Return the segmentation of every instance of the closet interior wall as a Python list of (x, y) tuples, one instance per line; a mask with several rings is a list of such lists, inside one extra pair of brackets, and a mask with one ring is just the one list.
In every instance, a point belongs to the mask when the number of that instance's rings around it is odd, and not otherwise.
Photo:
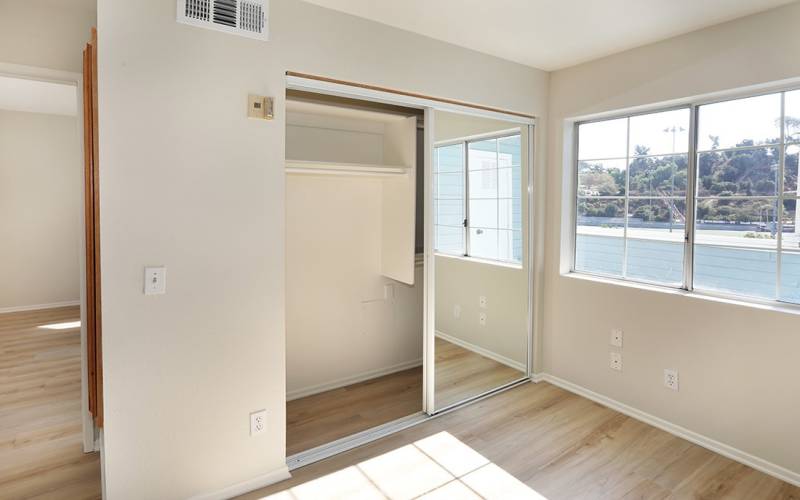
[(418, 114), (416, 110), (392, 109), (379, 105), (366, 108), (334, 100), (320, 101), (301, 92), (287, 91), (286, 166), (287, 240), (286, 284), (287, 358), (287, 397), (289, 401), (422, 365), (423, 272), (421, 256), (415, 255), (422, 242), (417, 242), (417, 198)]

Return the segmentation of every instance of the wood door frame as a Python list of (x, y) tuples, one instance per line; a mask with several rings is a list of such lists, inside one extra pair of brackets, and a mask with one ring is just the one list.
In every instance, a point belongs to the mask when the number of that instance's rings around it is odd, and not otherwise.
[[(79, 226), (80, 234), (79, 270), (81, 330), (81, 397), (82, 443), (84, 452), (98, 451), (99, 447), (95, 437), (95, 428), (92, 416), (89, 411), (88, 396), (89, 392), (88, 381), (87, 339), (86, 320), (87, 308), (86, 285), (85, 223), (84, 214), (84, 193), (81, 192), (80, 213), (75, 216), (80, 218)], [(84, 143), (83, 120), (84, 116), (83, 89), (83, 77), (81, 73), (71, 72), (38, 67), (5, 63), (0, 63), (0, 75), (29, 80), (67, 84), (75, 87), (76, 97), (76, 121), (78, 146), (82, 154), (84, 150)], [(81, 161), (81, 172), (83, 176), (83, 166)], [(85, 183), (81, 182), (82, 190)]]

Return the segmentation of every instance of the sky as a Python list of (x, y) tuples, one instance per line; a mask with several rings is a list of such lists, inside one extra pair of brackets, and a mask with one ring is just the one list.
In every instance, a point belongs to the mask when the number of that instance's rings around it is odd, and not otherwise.
[[(748, 98), (699, 106), (698, 125), (698, 151), (712, 149), (712, 142), (709, 136), (719, 136), (719, 148), (733, 147), (745, 139), (752, 139), (757, 142), (772, 141), (780, 137), (781, 93)], [(644, 145), (650, 149), (649, 154), (687, 153), (689, 144), (689, 108), (630, 117), (630, 155), (636, 145)], [(614, 158), (623, 158), (627, 156), (627, 118), (582, 124), (579, 130), (579, 160)], [(785, 115), (800, 119), (800, 90), (786, 93)], [(800, 135), (795, 135), (794, 140), (800, 140)]]

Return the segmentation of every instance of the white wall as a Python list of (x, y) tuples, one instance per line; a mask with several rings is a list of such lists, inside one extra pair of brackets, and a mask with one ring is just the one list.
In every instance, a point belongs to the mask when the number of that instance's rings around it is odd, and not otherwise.
[[(797, 374), (797, 356), (800, 346), (796, 315), (716, 301), (564, 277), (559, 274), (562, 210), (562, 175), (564, 167), (562, 153), (564, 118), (660, 102), (800, 76), (800, 39), (796, 35), (800, 3), (717, 26), (557, 72), (552, 73), (547, 177), (546, 282), (544, 345), (544, 371), (799, 473), (800, 378)], [(621, 374), (608, 369), (608, 339), (611, 328), (625, 329), (624, 370)], [(671, 392), (662, 386), (663, 368), (680, 369), (681, 392)]]
[(81, 238), (82, 194), (82, 171), (77, 119), (73, 116), (65, 116), (0, 110), (0, 229), (4, 242), (0, 247), (0, 310), (78, 301), (80, 296), (79, 279), (79, 258)]
[[(285, 279), (284, 72), (289, 69), (388, 86), (541, 114), (546, 110), (548, 77), (545, 73), (297, 1), (271, 1), (271, 41), (266, 43), (176, 24), (174, 2), (156, 0), (122, 3), (115, 0), (101, 0), (98, 5), (100, 74), (100, 137), (105, 393), (105, 483), (109, 498), (181, 498), (226, 487), (284, 467), (285, 447)], [(166, 296), (142, 296), (142, 268), (149, 264), (167, 264), (169, 278)], [(247, 93), (276, 96), (275, 121), (262, 122), (245, 119)], [(261, 408), (268, 410), (267, 432), (252, 438), (248, 435), (248, 413)]]
[(9, 63), (75, 72), (80, 72), (82, 67), (82, 50), (90, 36), (90, 28), (96, 25), (96, 11), (95, 0), (0, 0), (0, 61)]
[[(382, 178), (336, 176), (287, 175), (286, 180), (287, 242), (286, 269), (286, 333), (287, 395), (289, 399), (352, 383), (356, 379), (370, 378), (380, 372), (422, 364), (422, 279), (421, 268), (413, 287), (381, 276), (381, 234)], [(393, 293), (385, 294), (384, 285), (393, 286)]]

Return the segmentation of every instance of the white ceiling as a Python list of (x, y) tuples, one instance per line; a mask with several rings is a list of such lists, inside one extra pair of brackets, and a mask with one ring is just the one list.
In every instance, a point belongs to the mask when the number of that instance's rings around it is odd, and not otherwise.
[(545, 70), (555, 70), (615, 53), (793, 2), (795, 0), (401, 0), (305, 0), (318, 5), (337, 10)]
[(0, 110), (5, 110), (73, 116), (77, 115), (77, 93), (74, 85), (73, 85), (9, 77), (0, 75)]

